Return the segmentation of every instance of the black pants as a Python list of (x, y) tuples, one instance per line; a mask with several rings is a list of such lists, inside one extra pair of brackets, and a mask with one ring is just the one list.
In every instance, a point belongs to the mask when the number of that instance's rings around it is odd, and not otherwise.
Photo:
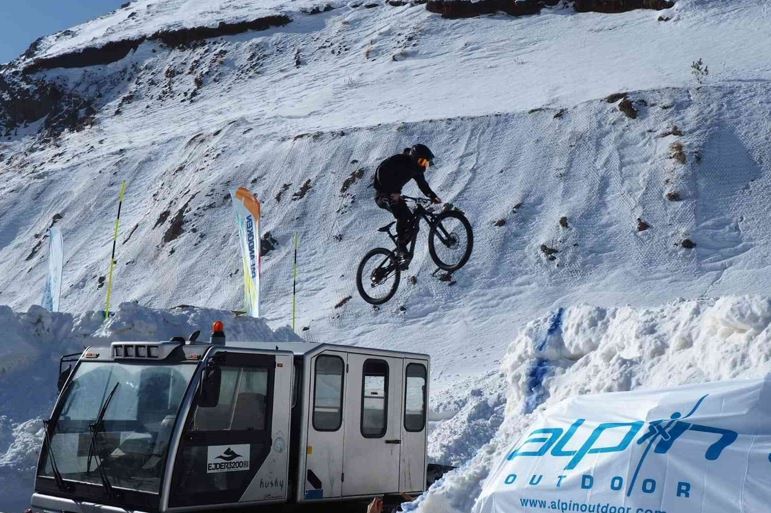
[(397, 237), (400, 248), (405, 250), (412, 237), (414, 229), (414, 216), (404, 200), (401, 197), (397, 200), (392, 199), (391, 194), (387, 193), (378, 192), (375, 198), (376, 204), (381, 208), (387, 210), (393, 214), (396, 220), (396, 225)]

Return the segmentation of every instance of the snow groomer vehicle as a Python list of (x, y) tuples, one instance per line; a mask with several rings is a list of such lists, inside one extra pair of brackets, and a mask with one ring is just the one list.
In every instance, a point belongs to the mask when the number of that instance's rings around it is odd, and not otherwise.
[(89, 348), (60, 364), (60, 394), (45, 430), (30, 511), (78, 513), (120, 511), (161, 512), (212, 510), (243, 506), (252, 511), (284, 510), (288, 505), (339, 503), (382, 495), (418, 494), (426, 488), (426, 419), (430, 357), (420, 354), (302, 342), (224, 344), (224, 328), (216, 323), (211, 343), (196, 342), (197, 334), (164, 342), (113, 342), (110, 346)]

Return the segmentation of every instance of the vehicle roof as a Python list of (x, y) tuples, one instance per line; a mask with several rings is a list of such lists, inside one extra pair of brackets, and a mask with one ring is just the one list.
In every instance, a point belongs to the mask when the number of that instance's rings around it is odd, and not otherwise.
[(370, 352), (378, 354), (414, 357), (418, 359), (430, 359), (429, 355), (422, 353), (389, 350), (363, 346), (357, 346), (322, 343), (300, 342), (268, 342), (246, 341), (231, 341), (226, 343), (225, 347), (231, 349), (239, 349), (237, 348), (292, 352), (297, 356), (302, 356), (322, 351), (326, 349), (354, 352)]
[[(389, 350), (362, 346), (343, 345), (324, 343), (315, 343), (299, 341), (285, 342), (234, 341), (229, 341), (223, 346), (215, 345), (214, 348), (257, 350), (276, 352), (292, 353), (296, 356), (306, 356), (327, 350), (335, 350), (343, 352), (349, 352), (369, 354), (430, 360), (429, 355), (422, 353)], [(174, 343), (169, 341), (114, 341), (123, 344), (155, 344)], [(210, 347), (210, 343), (199, 343), (187, 344), (184, 347), (204, 349)], [(109, 359), (110, 350), (104, 352)], [(107, 346), (94, 346), (94, 349), (101, 347), (110, 348)]]

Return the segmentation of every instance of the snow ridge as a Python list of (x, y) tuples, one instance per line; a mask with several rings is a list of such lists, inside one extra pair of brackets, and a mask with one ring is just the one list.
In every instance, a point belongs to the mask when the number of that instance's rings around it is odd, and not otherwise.
[(659, 308), (639, 309), (628, 307), (602, 308), (591, 306), (574, 306), (565, 309), (562, 335), (550, 340), (549, 350), (552, 360), (559, 360), (564, 365), (556, 365), (543, 382), (548, 398), (531, 414), (521, 412), (531, 396), (529, 374), (534, 362), (540, 358), (538, 348), (544, 330), (554, 319), (553, 315), (529, 323), (511, 344), (502, 365), (508, 384), (505, 420), (496, 434), (465, 466), (448, 475), (414, 506), (422, 513), (454, 513), (471, 511), (488, 471), (538, 417), (539, 413), (567, 398), (585, 394), (625, 391), (641, 388), (653, 388), (722, 380), (763, 377), (771, 371), (771, 298), (759, 296), (739, 296), (697, 300), (677, 300)]

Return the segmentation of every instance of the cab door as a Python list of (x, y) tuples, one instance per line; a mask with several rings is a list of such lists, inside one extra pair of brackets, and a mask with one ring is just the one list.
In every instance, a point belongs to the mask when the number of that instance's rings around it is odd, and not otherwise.
[(399, 491), (399, 473), (401, 440), (402, 372), (403, 360), (399, 358), (353, 354), (349, 354), (348, 362), (349, 368), (346, 390), (346, 417), (345, 421), (343, 495), (345, 497), (394, 493)]
[(427, 414), (428, 388), (428, 368), (427, 361), (404, 359), (404, 398), (402, 410), (401, 434), (401, 456), (399, 493), (422, 492), (425, 488), (426, 482)]
[[(242, 501), (245, 492), (272, 452), (274, 420), (274, 410), (287, 408), (284, 404), (275, 404), (274, 397), (277, 356), (270, 354), (242, 353), (231, 351), (219, 351), (211, 357), (211, 364), (219, 369), (220, 377), (216, 404), (204, 404), (197, 393), (185, 423), (175, 460), (168, 505), (174, 507), (233, 504)], [(280, 482), (270, 484), (276, 499), (287, 494)], [(288, 402), (288, 396), (282, 402)], [(279, 475), (279, 479), (287, 477)]]
[(332, 351), (326, 351), (313, 358), (310, 368), (310, 401), (308, 418), (305, 474), (299, 477), (304, 480), (303, 497), (305, 501), (321, 500), (341, 497), (342, 493), (344, 430), (344, 410), (345, 388), (347, 383), (346, 368), (348, 361), (348, 354)]

